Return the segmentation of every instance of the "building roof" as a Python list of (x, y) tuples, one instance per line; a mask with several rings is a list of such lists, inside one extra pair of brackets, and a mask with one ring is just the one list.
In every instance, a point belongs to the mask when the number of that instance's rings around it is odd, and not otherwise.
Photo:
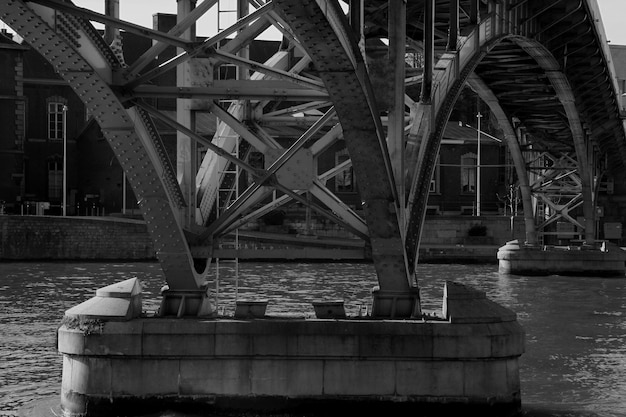
[(13, 40), (13, 35), (5, 29), (0, 29), (0, 49), (28, 50), (28, 47), (20, 44)]
[[(448, 121), (442, 137), (442, 144), (454, 144), (473, 143), (477, 142), (478, 136), (478, 130), (459, 121)], [(481, 132), (480, 139), (486, 143), (494, 144), (494, 143), (498, 142), (493, 136), (484, 132)]]

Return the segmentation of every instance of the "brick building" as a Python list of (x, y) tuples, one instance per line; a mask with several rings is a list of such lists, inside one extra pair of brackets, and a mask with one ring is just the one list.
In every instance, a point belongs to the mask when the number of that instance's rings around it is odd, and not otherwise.
[(6, 30), (1, 30), (0, 39), (0, 98), (0, 213), (13, 211), (14, 205), (25, 195), (24, 184), (25, 167), (24, 154), (25, 126), (25, 108), (26, 102), (24, 94), (24, 54), (28, 48), (13, 41), (11, 36)]

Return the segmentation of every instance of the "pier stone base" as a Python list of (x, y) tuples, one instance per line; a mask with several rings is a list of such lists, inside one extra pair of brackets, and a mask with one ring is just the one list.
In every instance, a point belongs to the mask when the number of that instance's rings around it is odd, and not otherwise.
[[(318, 411), (328, 414), (381, 411), (390, 416), (395, 412), (412, 413), (442, 407), (448, 411), (459, 406), (464, 412), (475, 410), (483, 415), (504, 415), (503, 411), (517, 411), (521, 405), (518, 357), (524, 352), (524, 333), (513, 312), (487, 299), (484, 293), (449, 281), (445, 288), (441, 313), (422, 319), (372, 319), (367, 317), (315, 319), (269, 317), (257, 318), (131, 317), (122, 321), (84, 318), (82, 328), (73, 319), (58, 329), (58, 349), (63, 355), (61, 406), (66, 416), (99, 416), (145, 414), (166, 410), (213, 412), (253, 410), (257, 412), (297, 412), (302, 414)], [(86, 320), (97, 321), (97, 326), (84, 327)]]
[(559, 275), (582, 276), (624, 277), (626, 272), (626, 252), (616, 245), (608, 242), (602, 242), (596, 245), (562, 246), (528, 246), (520, 244), (517, 240), (513, 240), (500, 247), (497, 254), (500, 272), (518, 275)]

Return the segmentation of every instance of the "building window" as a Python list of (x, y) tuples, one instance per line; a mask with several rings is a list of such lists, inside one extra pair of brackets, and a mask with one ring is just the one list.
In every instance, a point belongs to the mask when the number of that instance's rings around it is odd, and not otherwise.
[(62, 140), (63, 138), (64, 125), (63, 124), (63, 110), (65, 106), (64, 100), (59, 100), (62, 98), (55, 97), (48, 100), (47, 106), (48, 124), (48, 138), (52, 140)]
[(48, 198), (52, 201), (57, 201), (61, 199), (62, 195), (63, 183), (62, 185), (63, 177), (63, 167), (61, 161), (54, 160), (50, 160), (48, 163)]
[(461, 182), (462, 192), (467, 193), (476, 193), (477, 164), (477, 158), (476, 154), (472, 153), (468, 153), (461, 156)]
[[(335, 178), (335, 192), (354, 192), (356, 191), (352, 165), (337, 174)], [(350, 159), (349, 155), (346, 149), (335, 153), (335, 162), (336, 166)]]

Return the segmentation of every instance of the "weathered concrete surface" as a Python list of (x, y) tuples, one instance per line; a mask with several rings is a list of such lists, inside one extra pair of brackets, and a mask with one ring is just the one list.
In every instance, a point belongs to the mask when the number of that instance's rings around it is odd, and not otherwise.
[(596, 247), (576, 246), (551, 247), (529, 246), (520, 245), (517, 239), (509, 242), (498, 250), (499, 272), (520, 275), (541, 275), (604, 276), (624, 277), (626, 272), (626, 252), (616, 245), (606, 242)]
[(513, 312), (486, 299), (484, 293), (447, 282), (441, 316), (425, 320), (378, 320), (363, 318), (329, 319), (264, 318), (260, 319), (137, 318), (124, 322), (114, 321), (102, 322), (90, 332), (70, 324), (62, 325), (58, 332), (58, 348), (63, 355), (62, 406), (66, 415), (112, 415), (119, 412), (146, 414), (153, 409), (198, 407), (204, 410), (251, 409), (258, 411), (371, 410), (381, 407), (388, 413), (395, 408), (409, 412), (437, 406), (463, 406), (465, 411), (476, 408), (485, 413), (518, 410), (521, 404), (518, 357), (524, 352), (524, 333)]
[(156, 258), (152, 240), (147, 232), (145, 222), (136, 220), (107, 217), (18, 216), (17, 216), (0, 216), (0, 260), (20, 261), (27, 260), (155, 260)]
[(65, 317), (83, 320), (126, 321), (134, 318), (139, 318), (142, 312), (141, 291), (141, 286), (140, 281), (136, 278), (133, 278), (96, 290), (96, 296), (76, 306), (71, 308), (65, 312)]

